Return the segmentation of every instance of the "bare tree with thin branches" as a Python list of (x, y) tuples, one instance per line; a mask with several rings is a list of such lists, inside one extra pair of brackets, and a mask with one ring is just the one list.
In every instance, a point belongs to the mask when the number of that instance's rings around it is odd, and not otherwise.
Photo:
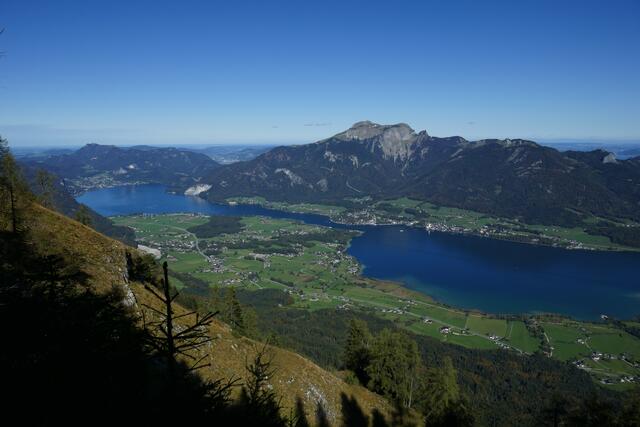
[[(144, 317), (144, 327), (150, 332), (149, 339), (151, 346), (159, 353), (165, 356), (170, 375), (175, 375), (178, 355), (195, 361), (189, 368), (190, 371), (209, 366), (209, 363), (203, 364), (206, 354), (200, 357), (194, 356), (194, 352), (212, 341), (207, 329), (218, 312), (210, 312), (202, 316), (198, 312), (190, 311), (176, 316), (172, 304), (179, 295), (179, 291), (172, 294), (168, 276), (168, 265), (166, 260), (163, 264), (163, 278), (161, 282), (163, 294), (159, 293), (152, 287), (145, 283), (145, 288), (154, 295), (156, 299), (162, 303), (164, 309), (160, 310), (144, 303), (143, 306), (157, 315), (157, 320), (147, 321)], [(195, 317), (195, 321), (190, 325), (179, 329), (174, 325), (174, 321), (189, 317)]]

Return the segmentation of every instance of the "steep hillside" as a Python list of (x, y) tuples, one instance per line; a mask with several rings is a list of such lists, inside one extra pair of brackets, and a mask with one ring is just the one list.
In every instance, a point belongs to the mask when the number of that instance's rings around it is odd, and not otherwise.
[[(35, 204), (30, 215), (29, 226), (33, 234), (41, 241), (46, 242), (52, 253), (78, 260), (89, 277), (89, 283), (96, 291), (108, 291), (113, 285), (124, 288), (125, 303), (141, 313), (144, 305), (157, 306), (157, 301), (140, 283), (130, 282), (128, 278), (125, 250), (134, 250), (58, 213), (52, 211)], [(342, 394), (356, 399), (365, 413), (370, 414), (375, 408), (387, 415), (391, 409), (388, 403), (382, 398), (361, 387), (347, 384), (335, 374), (324, 370), (300, 355), (275, 347), (270, 347), (269, 352), (273, 358), (273, 365), (276, 369), (275, 375), (269, 381), (282, 400), (287, 411), (293, 408), (297, 397), (302, 398), (308, 418), (313, 419), (318, 404), (322, 405), (330, 421), (337, 423), (341, 417)], [(245, 365), (262, 345), (255, 341), (234, 335), (226, 324), (214, 321), (210, 328), (210, 333), (214, 340), (207, 350), (206, 360), (212, 365), (198, 371), (204, 378), (246, 378)], [(187, 312), (181, 307), (176, 305), (176, 317)], [(188, 316), (178, 321), (178, 326), (191, 320)]]
[(640, 163), (637, 159), (617, 160), (609, 153), (597, 150), (589, 153), (563, 152), (521, 139), (468, 141), (460, 137), (439, 138), (430, 136), (424, 131), (417, 133), (406, 124), (382, 125), (369, 122), (359, 122), (349, 129), (330, 138), (312, 144), (276, 148), (250, 161), (230, 165), (217, 169), (203, 180), (212, 187), (204, 196), (211, 200), (221, 200), (234, 196), (262, 196), (273, 201), (345, 203), (346, 199), (370, 196), (379, 199), (408, 196), (450, 206), (473, 210), (535, 223), (575, 225), (592, 216), (640, 219)]
[[(364, 412), (369, 415), (375, 409), (387, 415), (392, 411), (389, 403), (379, 396), (362, 387), (347, 384), (336, 374), (325, 370), (299, 354), (273, 346), (268, 346), (268, 353), (272, 360), (272, 365), (275, 369), (275, 375), (268, 381), (281, 398), (285, 408), (293, 408), (298, 397), (303, 401), (307, 417), (313, 421), (318, 404), (322, 406), (332, 424), (338, 423), (341, 418), (341, 396), (355, 397)], [(247, 377), (245, 366), (264, 344), (234, 334), (228, 325), (215, 321), (209, 329), (214, 341), (207, 351), (206, 361), (212, 365), (199, 370), (200, 374), (207, 378), (239, 378), (244, 382)], [(139, 284), (134, 284), (132, 288), (139, 305), (155, 305), (158, 301)], [(179, 306), (176, 315), (178, 316), (187, 312)], [(193, 319), (186, 317), (184, 321), (188, 322)]]
[[(81, 204), (70, 194), (62, 179), (55, 175), (51, 174), (52, 179), (49, 197), (52, 208), (70, 218), (75, 218), (81, 208)], [(89, 208), (85, 206), (91, 222), (91, 227), (105, 235), (128, 244), (134, 244), (135, 240), (135, 234), (130, 228), (114, 225), (112, 221)], [(32, 165), (22, 163), (21, 170), (29, 186), (31, 191), (38, 196), (42, 196), (42, 188), (38, 185), (36, 177), (38, 170)]]
[(127, 246), (120, 242), (109, 238), (94, 230), (57, 212), (45, 208), (37, 204), (33, 204), (26, 218), (29, 230), (48, 252), (78, 261), (84, 270), (89, 276), (88, 282), (95, 290), (102, 291), (110, 289), (112, 285), (122, 285), (127, 283), (127, 267), (125, 257), (125, 250)]
[(25, 162), (31, 165), (43, 168), (61, 177), (74, 194), (88, 189), (125, 184), (158, 183), (179, 188), (186, 188), (198, 182), (201, 177), (207, 175), (220, 165), (204, 154), (173, 148), (159, 148), (142, 146), (129, 148), (95, 144), (89, 144), (70, 154), (54, 155)]

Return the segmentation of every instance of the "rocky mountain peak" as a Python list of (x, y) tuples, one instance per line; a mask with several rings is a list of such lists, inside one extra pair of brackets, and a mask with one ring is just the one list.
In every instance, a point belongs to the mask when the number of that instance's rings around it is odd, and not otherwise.
[(618, 161), (616, 158), (615, 154), (610, 152), (606, 152), (606, 154), (602, 159), (602, 163), (606, 164), (609, 163), (618, 163)]
[(415, 139), (416, 133), (411, 127), (404, 123), (402, 123), (391, 125), (383, 125), (371, 122), (372, 121), (361, 121), (356, 123), (349, 129), (335, 136), (335, 138), (343, 140), (366, 140), (381, 136), (385, 140), (406, 141)]
[(411, 155), (411, 147), (418, 138), (418, 134), (408, 125), (404, 123), (400, 123), (391, 125), (383, 125), (368, 121), (359, 121), (347, 130), (338, 134), (326, 141), (352, 141), (365, 142), (371, 146), (372, 153), (376, 146), (381, 150), (385, 158), (389, 158), (406, 160)]

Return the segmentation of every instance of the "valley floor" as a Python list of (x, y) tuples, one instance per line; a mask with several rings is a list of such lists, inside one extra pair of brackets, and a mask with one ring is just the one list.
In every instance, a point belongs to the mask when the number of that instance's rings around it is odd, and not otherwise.
[(640, 380), (640, 338), (625, 331), (625, 327), (640, 327), (633, 322), (611, 322), (591, 323), (550, 316), (496, 316), (453, 308), (439, 303), (423, 294), (409, 290), (397, 283), (369, 279), (361, 276), (361, 265), (345, 251), (355, 232), (344, 231), (287, 220), (258, 217), (244, 217), (238, 220), (240, 226), (226, 234), (223, 227), (204, 239), (198, 226), (207, 225), (210, 217), (202, 215), (169, 214), (165, 215), (138, 215), (112, 218), (116, 224), (134, 228), (138, 244), (152, 249), (171, 265), (173, 285), (205, 295), (211, 287), (237, 286), (250, 290), (276, 288), (292, 296), (292, 307), (310, 310), (330, 309), (341, 310), (361, 310), (389, 320), (414, 333), (429, 336), (444, 342), (479, 349), (503, 349), (524, 354), (543, 352), (549, 356), (570, 363), (592, 374), (596, 380), (611, 387), (625, 388)]

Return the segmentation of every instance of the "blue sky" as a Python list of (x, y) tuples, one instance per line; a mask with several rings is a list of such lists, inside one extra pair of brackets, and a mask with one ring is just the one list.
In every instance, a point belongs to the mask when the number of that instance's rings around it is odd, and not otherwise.
[(543, 140), (574, 139), (640, 140), (640, 1), (401, 1), (170, 1), (57, 1), (3, 0), (0, 4), (0, 51), (0, 133), (14, 145), (105, 143), (123, 144), (238, 143), (308, 143), (334, 134), (363, 119), (384, 123), (404, 122), (437, 136), (460, 135), (472, 139), (488, 137), (522, 137)]

